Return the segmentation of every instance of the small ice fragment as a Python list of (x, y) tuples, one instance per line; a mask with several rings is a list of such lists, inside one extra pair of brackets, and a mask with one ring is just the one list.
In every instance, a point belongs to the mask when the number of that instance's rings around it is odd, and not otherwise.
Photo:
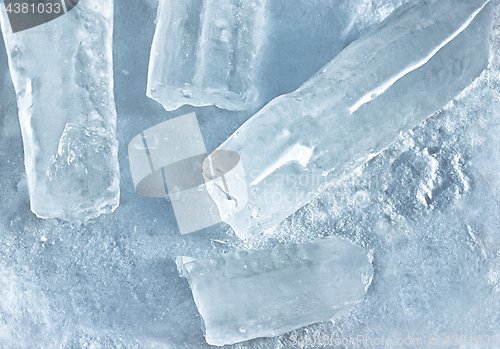
[(161, 103), (166, 110), (173, 110), (185, 104), (196, 106), (216, 105), (221, 108), (231, 110), (245, 110), (253, 107), (259, 95), (254, 85), (257, 64), (256, 59), (262, 38), (265, 21), (265, 0), (188, 0), (184, 1), (160, 0), (158, 11), (157, 26), (152, 45), (148, 78), (147, 95)]
[(196, 304), (204, 322), (205, 336), (208, 344), (221, 346), (261, 337), (272, 337), (310, 324), (329, 320), (344, 315), (358, 302), (362, 300), (371, 282), (373, 274), (373, 267), (367, 252), (359, 247), (336, 237), (329, 237), (304, 244), (281, 245), (271, 250), (252, 250), (229, 253), (212, 258), (196, 260), (178, 257), (177, 264), (181, 275), (188, 279)]
[(217, 149), (239, 153), (248, 183), (248, 199), (238, 204), (238, 197), (231, 198), (232, 205), (228, 204), (221, 186), (207, 185), (210, 194), (218, 206), (222, 219), (232, 226), (239, 237), (247, 238), (280, 222), (329, 187), (334, 179), (364, 163), (386, 148), (401, 135), (417, 125), (444, 106), (475, 79), (488, 65), (489, 38), (492, 26), (492, 9), (487, 0), (411, 1), (398, 8), (382, 22), (376, 30), (351, 44), (307, 82), (294, 92), (276, 98), (244, 124)]
[(25, 167), (32, 211), (40, 218), (58, 218), (72, 222), (81, 222), (114, 210), (119, 204), (119, 171), (117, 153), (118, 146), (115, 135), (116, 117), (113, 89), (112, 30), (113, 26), (113, 1), (65, 1), (71, 11), (55, 19), (32, 28), (13, 33), (4, 5), (0, 7), (0, 19), (9, 61), (9, 66), (16, 93), (24, 146)]

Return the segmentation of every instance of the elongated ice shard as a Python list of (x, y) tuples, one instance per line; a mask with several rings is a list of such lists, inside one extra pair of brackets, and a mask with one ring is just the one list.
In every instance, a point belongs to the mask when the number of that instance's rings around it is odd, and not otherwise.
[[(208, 184), (209, 191), (218, 206), (222, 219), (231, 225), (239, 237), (245, 238), (276, 224), (309, 202), (327, 188), (333, 179), (365, 162), (390, 145), (401, 133), (406, 132), (440, 109), (475, 79), (488, 66), (489, 50), (489, 37), (492, 25), (492, 10), (487, 0), (421, 0), (408, 3), (395, 10), (374, 32), (352, 43), (313, 77), (294, 92), (276, 98), (244, 124), (217, 149), (238, 152), (247, 178), (238, 179), (248, 183), (248, 200), (240, 200), (235, 190), (226, 193), (222, 184), (214, 181)], [(205, 178), (211, 178), (220, 169), (207, 166)]]
[(32, 211), (38, 216), (44, 218), (58, 218), (73, 222), (84, 221), (115, 209), (119, 201), (119, 172), (115, 132), (116, 118), (113, 90), (112, 48), (113, 1), (86, 0), (67, 4), (77, 4), (72, 10), (48, 22), (13, 34), (4, 5), (0, 7), (2, 30), (8, 54), (10, 70), (16, 92), (23, 139), (26, 172)]
[(184, 1), (160, 0), (156, 30), (152, 45), (148, 78), (147, 95), (161, 103), (168, 110), (173, 110), (185, 104), (196, 106), (216, 105), (221, 108), (231, 110), (245, 110), (252, 107), (259, 94), (254, 86), (256, 59), (262, 38), (265, 19), (265, 0), (188, 0)]
[(177, 264), (181, 275), (188, 279), (197, 307), (203, 319), (206, 340), (209, 344), (221, 346), (260, 337), (272, 337), (314, 323), (336, 318), (346, 314), (354, 304), (362, 300), (373, 276), (373, 268), (368, 253), (361, 248), (336, 237), (329, 237), (304, 244), (281, 245), (271, 250), (252, 250), (235, 252), (208, 259), (194, 260), (184, 257), (178, 257)]

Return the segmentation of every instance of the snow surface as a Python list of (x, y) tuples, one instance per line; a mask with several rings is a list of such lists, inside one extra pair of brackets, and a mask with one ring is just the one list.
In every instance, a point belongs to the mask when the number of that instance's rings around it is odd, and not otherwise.
[[(175, 263), (176, 256), (187, 255), (196, 258), (247, 248), (269, 248), (279, 244), (309, 241), (322, 236), (335, 235), (373, 252), (374, 278), (365, 298), (344, 319), (312, 325), (271, 339), (257, 339), (235, 345), (230, 348), (295, 348), (293, 338), (328, 336), (342, 338), (361, 336), (375, 338), (423, 338), (425, 344), (429, 337), (439, 336), (441, 348), (451, 347), (443, 343), (447, 335), (486, 336), (500, 335), (500, 91), (500, 9), (497, 1), (490, 68), (454, 102), (408, 134), (402, 135), (395, 144), (355, 172), (339, 181), (320, 197), (257, 240), (241, 242), (224, 223), (196, 233), (180, 236), (171, 205), (166, 200), (141, 197), (135, 193), (128, 162), (126, 145), (138, 133), (160, 122), (194, 110), (197, 114), (207, 150), (215, 149), (253, 113), (226, 112), (213, 107), (200, 108), (184, 107), (169, 113), (145, 95), (150, 44), (154, 33), (155, 2), (142, 0), (122, 2), (115, 7), (114, 57), (115, 63), (115, 92), (118, 116), (117, 131), (121, 176), (121, 206), (112, 214), (102, 216), (80, 227), (56, 220), (40, 220), (30, 211), (23, 161), (23, 150), (14, 92), (8, 71), (4, 42), (0, 45), (0, 348), (209, 348), (203, 337), (200, 318), (187, 281), (178, 275)], [(345, 1), (344, 22), (327, 21), (331, 13), (313, 4), (328, 6), (328, 1), (301, 0), (296, 2), (275, 0), (270, 4), (277, 18), (304, 18), (288, 28), (284, 25), (270, 34), (278, 42), (284, 37), (281, 53), (269, 58), (267, 80), (261, 79), (263, 103), (280, 94), (294, 90), (351, 41), (371, 28), (403, 1), (383, 0)], [(374, 347), (360, 343), (359, 348)]]

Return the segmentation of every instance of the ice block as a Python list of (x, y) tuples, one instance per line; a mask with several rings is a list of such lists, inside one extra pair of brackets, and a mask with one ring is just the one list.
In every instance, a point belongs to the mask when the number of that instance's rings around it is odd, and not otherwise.
[(251, 108), (257, 100), (258, 92), (254, 85), (258, 52), (261, 45), (266, 17), (265, 12), (266, 0), (190, 0), (184, 1), (160, 0), (158, 11), (157, 24), (151, 51), (147, 90), (147, 95), (161, 103), (166, 110), (173, 110), (185, 104), (196, 106), (216, 105), (221, 108), (231, 110), (245, 110)]
[(241, 181), (248, 184), (248, 200), (239, 200), (238, 196), (228, 195), (219, 181), (213, 181), (207, 185), (210, 194), (218, 206), (222, 219), (233, 227), (238, 236), (245, 239), (278, 223), (323, 192), (337, 178), (369, 160), (396, 140), (400, 134), (407, 132), (444, 106), (474, 80), (488, 66), (489, 50), (489, 38), (492, 26), (492, 7), (487, 0), (418, 0), (402, 5), (386, 18), (376, 30), (352, 43), (314, 76), (294, 92), (276, 98), (246, 122), (217, 149), (238, 152), (246, 175)]
[(280, 245), (272, 250), (250, 250), (229, 253), (212, 258), (196, 260), (185, 257), (177, 257), (177, 263), (181, 276), (187, 277), (195, 301), (203, 320), (205, 335), (207, 343), (220, 346), (239, 342), (259, 337), (272, 337), (313, 323), (325, 321), (345, 315), (356, 303), (362, 300), (372, 280), (373, 268), (369, 254), (361, 248), (337, 237), (330, 237), (302, 244)]
[(40, 218), (58, 218), (72, 222), (82, 222), (115, 209), (119, 202), (119, 172), (115, 131), (116, 127), (116, 115), (113, 90), (113, 64), (112, 55), (113, 1), (86, 0), (66, 2), (69, 11), (50, 21), (22, 31), (13, 32), (5, 7), (0, 5), (2, 31), (8, 53), (9, 67), (16, 92), (24, 147), (25, 166), (32, 211)]

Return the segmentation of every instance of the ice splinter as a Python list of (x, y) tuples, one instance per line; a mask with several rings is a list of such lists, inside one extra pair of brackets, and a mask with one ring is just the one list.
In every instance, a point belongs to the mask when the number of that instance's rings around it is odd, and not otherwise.
[(223, 191), (223, 185), (214, 181), (208, 188), (219, 209), (222, 219), (231, 225), (239, 237), (248, 238), (261, 231), (278, 223), (323, 192), (334, 179), (365, 162), (389, 146), (400, 134), (408, 131), (444, 106), (474, 80), (488, 66), (489, 40), (492, 24), (492, 7), (487, 0), (430, 0), (410, 2), (398, 8), (382, 22), (376, 30), (351, 44), (307, 82), (294, 92), (276, 98), (239, 128), (219, 149), (237, 152), (240, 156), (248, 185), (248, 202)]
[(81, 222), (113, 210), (119, 205), (119, 171), (117, 153), (118, 146), (115, 135), (116, 117), (113, 90), (112, 44), (113, 12), (113, 1), (86, 0), (80, 2), (67, 13), (44, 24), (13, 33), (4, 6), (0, 6), (2, 30), (8, 54), (10, 70), (16, 92), (23, 139), (26, 172), (32, 211), (41, 218), (58, 218), (72, 222)]
[(252, 250), (229, 253), (208, 259), (194, 260), (184, 257), (178, 257), (177, 262), (181, 275), (188, 279), (198, 309), (203, 319), (207, 343), (220, 346), (239, 342), (259, 337), (272, 337), (313, 323), (325, 321), (345, 315), (356, 303), (362, 300), (373, 276), (373, 267), (368, 253), (361, 248), (336, 237), (329, 237), (304, 244), (281, 245), (271, 250)]

